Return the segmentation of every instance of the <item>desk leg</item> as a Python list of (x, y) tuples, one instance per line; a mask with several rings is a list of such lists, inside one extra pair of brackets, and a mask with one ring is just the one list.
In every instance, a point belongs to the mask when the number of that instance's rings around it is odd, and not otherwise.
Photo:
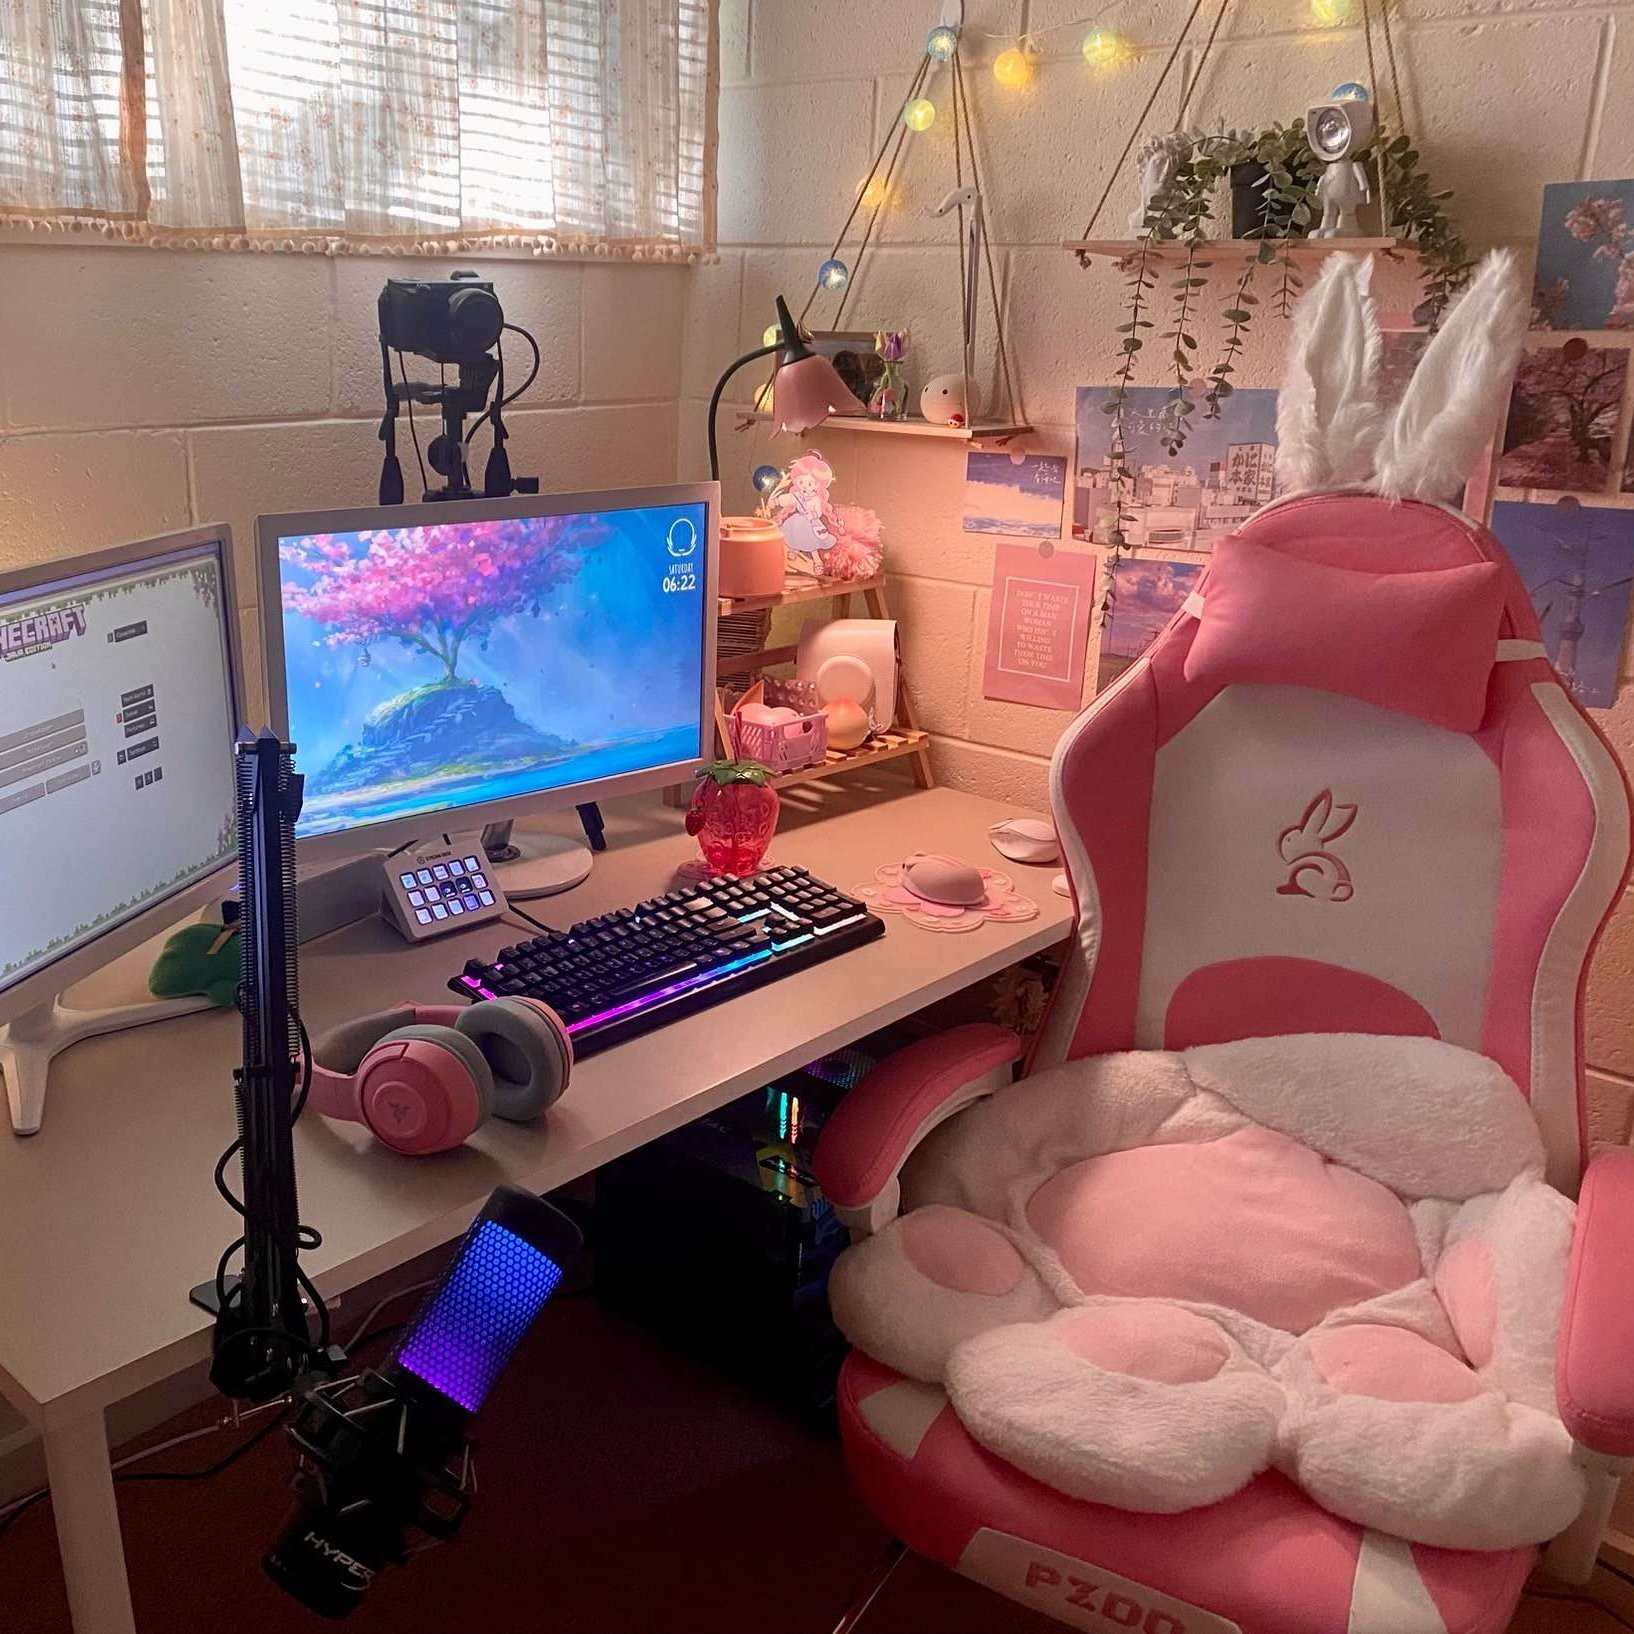
[(52, 1501), (74, 1634), (136, 1634), (114, 1491), (104, 1415), (98, 1408), (58, 1424), (47, 1423), (43, 1437)]

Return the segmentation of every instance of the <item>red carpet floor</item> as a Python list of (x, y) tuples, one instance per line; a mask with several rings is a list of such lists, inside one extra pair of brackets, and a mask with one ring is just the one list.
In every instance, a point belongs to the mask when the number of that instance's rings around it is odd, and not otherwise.
[[(380, 1576), (357, 1613), (343, 1626), (313, 1616), (265, 1581), (257, 1563), (283, 1518), (289, 1459), (280, 1434), (209, 1483), (121, 1486), (119, 1498), (139, 1634), (301, 1634), (344, 1626), (363, 1634), (750, 1634), (828, 1634), (887, 1541), (847, 1486), (837, 1442), (608, 1314), (587, 1297), (549, 1307), (488, 1405), (480, 1423), (479, 1498), (458, 1540)], [(1043, 1631), (1051, 1627), (971, 1585), (918, 1564), (899, 1572), (870, 1616), (865, 1634)], [(50, 1511), (42, 1505), (20, 1517), (0, 1543), (0, 1630), (5, 1634), (70, 1634)], [(152, 1468), (190, 1468), (210, 1463), (232, 1444), (224, 1434), (156, 1456)], [(155, 1442), (208, 1419), (201, 1411), (154, 1432)]]
[[(326, 1623), (285, 1597), (260, 1575), (259, 1558), (284, 1516), (288, 1453), (277, 1435), (208, 1484), (123, 1486), (119, 1496), (139, 1634), (308, 1634), (344, 1626), (361, 1634), (829, 1634), (887, 1541), (848, 1488), (837, 1442), (606, 1313), (590, 1298), (552, 1305), (495, 1393), (481, 1421), (479, 1500), (458, 1541), (382, 1575), (348, 1624)], [(921, 1561), (901, 1567), (867, 1616), (859, 1634), (1061, 1634), (1057, 1626)], [(50, 1512), (43, 1504), (21, 1517), (0, 1542), (0, 1634), (71, 1634)], [(1514, 1634), (1615, 1634), (1621, 1626), (1579, 1602), (1528, 1600)], [(208, 1464), (231, 1444), (224, 1434), (160, 1455), (151, 1467), (188, 1468)], [(202, 1410), (154, 1433), (154, 1442), (209, 1419)]]

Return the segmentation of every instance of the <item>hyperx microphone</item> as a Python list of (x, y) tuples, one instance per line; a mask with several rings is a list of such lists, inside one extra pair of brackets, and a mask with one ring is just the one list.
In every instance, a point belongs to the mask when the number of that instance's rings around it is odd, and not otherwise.
[(520, 1189), (502, 1186), (493, 1193), (386, 1362), (356, 1378), (332, 1382), (312, 1374), (296, 1390), (297, 1412), (288, 1432), (296, 1451), (295, 1508), (263, 1563), (272, 1580), (313, 1611), (331, 1618), (348, 1617), (382, 1565), (406, 1559), (412, 1537), (440, 1541), (453, 1537), (470, 1505), (470, 1424), (522, 1338), (583, 1246), (577, 1227), (550, 1204)]

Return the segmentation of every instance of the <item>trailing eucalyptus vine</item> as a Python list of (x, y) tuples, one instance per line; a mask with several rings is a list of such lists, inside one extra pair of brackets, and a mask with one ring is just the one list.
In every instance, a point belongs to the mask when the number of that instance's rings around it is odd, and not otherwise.
[(1128, 519), (1127, 486), (1133, 475), (1128, 469), (1124, 433), (1124, 412), (1136, 365), (1136, 359), (1144, 344), (1141, 331), (1153, 329), (1155, 323), (1145, 315), (1147, 308), (1146, 295), (1156, 285), (1149, 268), (1152, 235), (1149, 231), (1142, 237), (1126, 278), (1130, 319), (1119, 327), (1121, 359), (1104, 411), (1111, 417), (1108, 454), (1110, 494), (1114, 505), (1113, 525), (1108, 540), (1110, 548), (1101, 608), (1103, 618), (1110, 612), (1113, 598), (1111, 567), (1119, 560), (1127, 539), (1123, 528)]
[(1475, 263), (1462, 236), (1457, 232), (1443, 206), (1451, 196), (1450, 190), (1434, 190), (1427, 175), (1419, 167), (1419, 155), (1404, 134), (1389, 140), (1383, 151), (1392, 232), (1417, 248), (1421, 262), (1424, 299), (1414, 316), (1434, 329), (1452, 298), (1469, 280)]

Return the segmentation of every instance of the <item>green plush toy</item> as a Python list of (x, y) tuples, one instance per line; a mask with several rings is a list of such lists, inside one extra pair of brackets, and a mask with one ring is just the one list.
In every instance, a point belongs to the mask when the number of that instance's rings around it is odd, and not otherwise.
[(200, 923), (183, 927), (168, 939), (151, 972), (148, 985), (155, 998), (175, 998), (204, 994), (216, 1006), (229, 1007), (235, 1003), (240, 974), (240, 955), (237, 919), (228, 924)]

